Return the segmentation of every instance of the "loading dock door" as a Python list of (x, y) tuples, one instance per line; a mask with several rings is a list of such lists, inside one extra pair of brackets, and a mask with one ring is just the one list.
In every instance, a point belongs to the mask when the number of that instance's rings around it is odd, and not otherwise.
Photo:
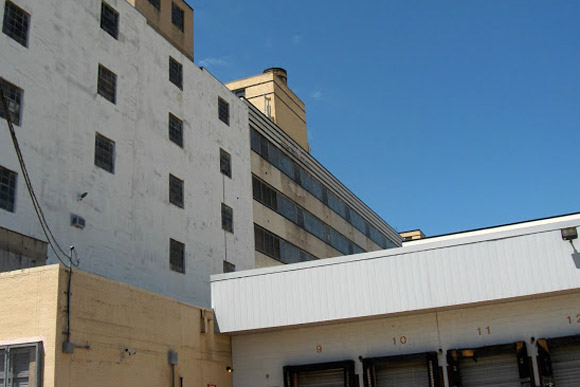
[(297, 374), (298, 384), (299, 387), (342, 387), (345, 385), (344, 378), (344, 369), (332, 369), (330, 370), (310, 371), (304, 372), (300, 372)]
[(375, 369), (376, 377), (376, 386), (379, 387), (400, 386), (411, 387), (429, 387), (429, 374), (427, 365), (424, 359), (418, 359), (414, 361), (380, 365), (377, 365)]
[(459, 368), (463, 387), (482, 387), (486, 386), (505, 387), (520, 387), (521, 385), (517, 358), (515, 353), (506, 353), (502, 354), (489, 355), (476, 358), (462, 358), (459, 362)]
[(350, 360), (344, 360), (346, 361), (323, 363), (287, 366), (283, 367), (284, 377), (284, 387), (355, 387), (356, 376), (354, 372), (354, 361)]
[(441, 380), (442, 376), (438, 365), (437, 352), (430, 352), (428, 353), (420, 353), (401, 355), (370, 358), (362, 359), (364, 374), (364, 386), (367, 387), (439, 387), (443, 385)]
[(580, 344), (564, 346), (555, 347), (551, 351), (551, 356), (553, 373), (555, 385), (557, 387), (578, 387), (580, 384)]
[(575, 387), (580, 386), (580, 335), (548, 339), (537, 339), (538, 357), (538, 365), (543, 387)]
[(511, 344), (491, 346), (469, 349), (450, 350), (447, 355), (450, 387), (528, 387), (534, 386), (533, 373), (530, 359), (524, 341)]

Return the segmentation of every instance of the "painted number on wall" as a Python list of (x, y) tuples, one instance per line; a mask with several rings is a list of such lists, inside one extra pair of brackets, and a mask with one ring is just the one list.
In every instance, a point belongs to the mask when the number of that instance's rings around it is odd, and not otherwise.
[(399, 338), (395, 337), (392, 338), (394, 346), (395, 345), (399, 344), (402, 345), (403, 345), (407, 343), (407, 339), (406, 336), (400, 336)]
[(484, 328), (478, 327), (477, 330), (479, 336), (485, 335), (489, 335), (491, 334), (491, 330), (489, 326), (488, 326)]
[(567, 316), (567, 319), (570, 325), (575, 324), (580, 324), (580, 314), (576, 314), (575, 316)]

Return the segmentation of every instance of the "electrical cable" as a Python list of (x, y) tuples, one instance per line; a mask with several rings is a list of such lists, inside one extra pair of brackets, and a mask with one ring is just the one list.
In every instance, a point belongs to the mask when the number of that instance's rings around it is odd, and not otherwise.
[[(70, 266), (62, 259), (61, 254), (68, 259), (71, 265), (73, 265), (72, 255), (69, 257), (63, 249), (59, 245), (47, 222), (39, 202), (33, 189), (31, 181), (19, 145), (13, 125), (8, 106), (4, 94), (4, 89), (2, 80), (0, 80), (0, 97), (4, 114), (21, 169), (29, 195), (33, 204), (33, 206), (39, 221), (43, 232), (51, 248), (59, 262), (66, 266)], [(74, 266), (78, 266), (78, 257), (77, 262)]]

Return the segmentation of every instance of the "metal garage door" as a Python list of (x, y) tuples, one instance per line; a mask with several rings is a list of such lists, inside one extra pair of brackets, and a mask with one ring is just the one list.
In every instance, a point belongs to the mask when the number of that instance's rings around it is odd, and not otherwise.
[(329, 370), (311, 371), (305, 372), (301, 372), (297, 374), (298, 383), (298, 387), (344, 387), (345, 385), (344, 369), (333, 369)]
[(553, 348), (551, 348), (551, 357), (554, 381), (556, 387), (578, 387), (580, 384), (580, 344), (574, 345), (564, 345)]
[(400, 386), (411, 387), (429, 387), (429, 374), (427, 365), (424, 359), (416, 359), (418, 360), (401, 363), (386, 364), (382, 365), (377, 365), (375, 369), (376, 375), (376, 386), (379, 387)]
[(350, 360), (344, 360), (346, 361), (288, 366), (283, 367), (284, 377), (284, 387), (355, 387), (355, 383), (356, 377), (354, 371), (354, 361)]
[(459, 361), (459, 371), (463, 387), (520, 387), (521, 385), (517, 357), (515, 353), (504, 353), (472, 358), (464, 358)]

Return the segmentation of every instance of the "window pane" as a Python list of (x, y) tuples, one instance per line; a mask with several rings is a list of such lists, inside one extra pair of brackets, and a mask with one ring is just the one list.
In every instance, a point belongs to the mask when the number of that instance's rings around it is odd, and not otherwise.
[(26, 47), (27, 45), (29, 22), (30, 15), (16, 6), (10, 1), (6, 1), (5, 6), (3, 25), (3, 32), (10, 37), (22, 45)]
[(254, 152), (259, 153), (259, 148), (260, 136), (256, 130), (252, 128), (251, 129), (250, 133), (251, 137), (251, 148)]
[(106, 99), (115, 104), (116, 102), (116, 75), (112, 72), (103, 66), (99, 64), (98, 73), (98, 93)]
[[(0, 85), (2, 89), (8, 108), (13, 125), (20, 125), (21, 107), (22, 97), (23, 91), (16, 86), (0, 78)], [(0, 118), (5, 118), (4, 109), (2, 105), (0, 105)]]
[(10, 212), (14, 212), (15, 202), (16, 188), (16, 184), (17, 174), (11, 170), (1, 167), (0, 168), (0, 208)]
[(170, 57), (169, 60), (169, 80), (174, 84), (181, 89), (183, 89), (183, 68), (182, 64), (178, 62), (174, 59)]
[(12, 386), (17, 387), (17, 386), (28, 387), (29, 385), (31, 373), (30, 372), (30, 366), (33, 361), (34, 357), (34, 351), (30, 348), (17, 348), (10, 350), (10, 367), (12, 375)]
[(185, 207), (184, 206), (184, 181), (170, 174), (169, 177), (169, 201), (173, 204), (181, 208)]
[(218, 115), (219, 119), (227, 125), (229, 125), (229, 105), (226, 101), (221, 98), (218, 98)]
[(327, 240), (325, 234), (325, 226), (323, 222), (318, 219), (308, 212), (304, 211), (304, 228), (309, 232), (325, 242)]
[(119, 15), (117, 11), (107, 4), (103, 2), (101, 9), (101, 28), (104, 30), (116, 39), (118, 38), (118, 27)]
[(150, 4), (154, 6), (157, 10), (160, 10), (160, 0), (148, 0)]
[(234, 232), (233, 227), (233, 209), (223, 203), (222, 202), (221, 209), (222, 223), (222, 227), (225, 231)]
[(178, 272), (183, 273), (185, 272), (184, 267), (184, 250), (185, 246), (184, 243), (177, 241), (173, 239), (170, 239), (170, 266), (171, 270)]
[(115, 143), (103, 136), (97, 133), (95, 139), (95, 165), (111, 173), (114, 173), (114, 155)]
[(3, 386), (4, 381), (5, 377), (5, 368), (4, 370), (5, 364), (5, 351), (4, 349), (0, 349), (0, 386)]
[(231, 155), (227, 152), (222, 149), (220, 149), (220, 169), (221, 173), (231, 178)]
[(176, 144), (181, 147), (183, 147), (183, 121), (175, 116), (169, 112), (169, 139)]
[(174, 3), (172, 3), (172, 23), (178, 28), (182, 31), (184, 31), (184, 11), (180, 8)]

